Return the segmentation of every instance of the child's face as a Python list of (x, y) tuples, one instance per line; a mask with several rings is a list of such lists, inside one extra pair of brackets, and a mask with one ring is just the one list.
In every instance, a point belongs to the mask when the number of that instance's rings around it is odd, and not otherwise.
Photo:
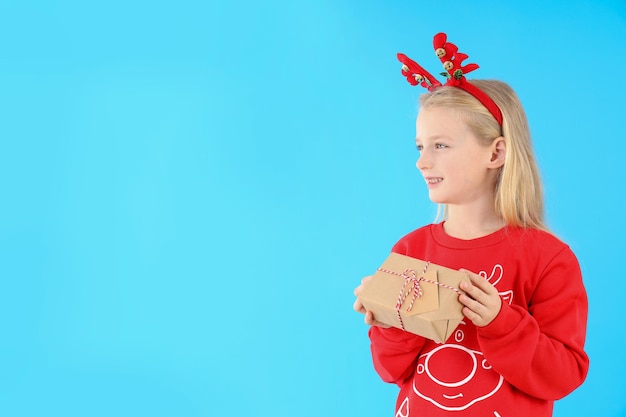
[(417, 118), (416, 125), (417, 134), (416, 142), (420, 155), (416, 164), (427, 184), (430, 199), (435, 203), (455, 205), (461, 205), (487, 203), (493, 205), (496, 172), (493, 168), (493, 152), (490, 146), (481, 145), (463, 120), (448, 109), (435, 107), (421, 110)]

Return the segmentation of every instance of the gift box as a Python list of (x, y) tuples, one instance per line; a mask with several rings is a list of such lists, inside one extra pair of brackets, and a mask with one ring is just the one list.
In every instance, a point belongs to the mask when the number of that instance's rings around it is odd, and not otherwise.
[(372, 312), (376, 320), (391, 326), (443, 343), (447, 340), (464, 318), (462, 311), (463, 306), (457, 299), (462, 292), (459, 287), (462, 281), (470, 281), (465, 273), (418, 259), (395, 253), (391, 253), (369, 281), (364, 285), (359, 297), (365, 309)]

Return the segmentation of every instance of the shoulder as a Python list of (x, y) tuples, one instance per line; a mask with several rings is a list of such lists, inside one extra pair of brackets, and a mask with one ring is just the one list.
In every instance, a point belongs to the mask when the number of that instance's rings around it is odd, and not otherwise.
[(523, 246), (529, 248), (535, 248), (543, 250), (548, 249), (559, 251), (565, 249), (569, 249), (568, 245), (550, 232), (532, 228), (512, 227), (508, 227), (505, 232), (505, 235), (513, 246)]
[(527, 257), (529, 256), (540, 259), (544, 262), (549, 263), (554, 260), (565, 260), (569, 262), (577, 262), (576, 257), (569, 245), (553, 234), (543, 230), (528, 228), (516, 228), (512, 227), (507, 229), (507, 237), (513, 250), (521, 252)]

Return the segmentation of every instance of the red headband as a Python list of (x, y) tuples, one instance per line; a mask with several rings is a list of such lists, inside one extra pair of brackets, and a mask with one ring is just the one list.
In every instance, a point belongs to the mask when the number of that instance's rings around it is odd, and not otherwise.
[[(487, 94), (477, 87), (467, 81), (464, 75), (478, 68), (477, 64), (473, 64), (462, 65), (463, 61), (468, 58), (468, 55), (458, 52), (458, 46), (448, 42), (446, 33), (439, 33), (434, 36), (433, 44), (436, 54), (442, 62), (446, 72), (440, 73), (448, 78), (444, 85), (457, 87), (462, 89), (471, 94), (482, 103), (498, 122), (502, 127), (503, 119), (500, 108), (496, 104)], [(402, 53), (398, 53), (397, 56), (399, 61), (403, 64), (402, 69), (402, 73), (410, 84), (414, 86), (419, 84), (430, 91), (432, 91), (443, 85), (438, 81), (418, 64), (410, 59)]]

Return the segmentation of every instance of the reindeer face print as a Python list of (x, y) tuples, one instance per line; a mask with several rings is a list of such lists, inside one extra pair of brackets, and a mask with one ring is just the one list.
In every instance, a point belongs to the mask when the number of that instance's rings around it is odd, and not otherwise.
[[(450, 342), (438, 346), (419, 357), (413, 380), (413, 393), (443, 410), (450, 411), (461, 411), (496, 394), (504, 382), (504, 378), (494, 370), (483, 353), (473, 348), (478, 346), (474, 326), (463, 321), (456, 330)], [(504, 268), (497, 263), (490, 272), (480, 271), (481, 276), (497, 287), (501, 282), (504, 275)], [(503, 291), (499, 289), (499, 294), (507, 304), (511, 304), (513, 297), (513, 290)], [(408, 417), (408, 397), (406, 403), (398, 411), (400, 417)], [(494, 410), (494, 415), (499, 416), (498, 412)]]
[[(503, 377), (496, 373), (481, 352), (471, 349), (459, 344), (444, 344), (419, 357), (412, 390), (419, 396), (444, 410), (453, 411), (465, 410), (473, 404), (491, 396), (499, 389), (503, 382)], [(464, 339), (464, 331), (461, 327), (467, 325), (463, 322), (454, 335), (455, 340), (460, 341)]]

